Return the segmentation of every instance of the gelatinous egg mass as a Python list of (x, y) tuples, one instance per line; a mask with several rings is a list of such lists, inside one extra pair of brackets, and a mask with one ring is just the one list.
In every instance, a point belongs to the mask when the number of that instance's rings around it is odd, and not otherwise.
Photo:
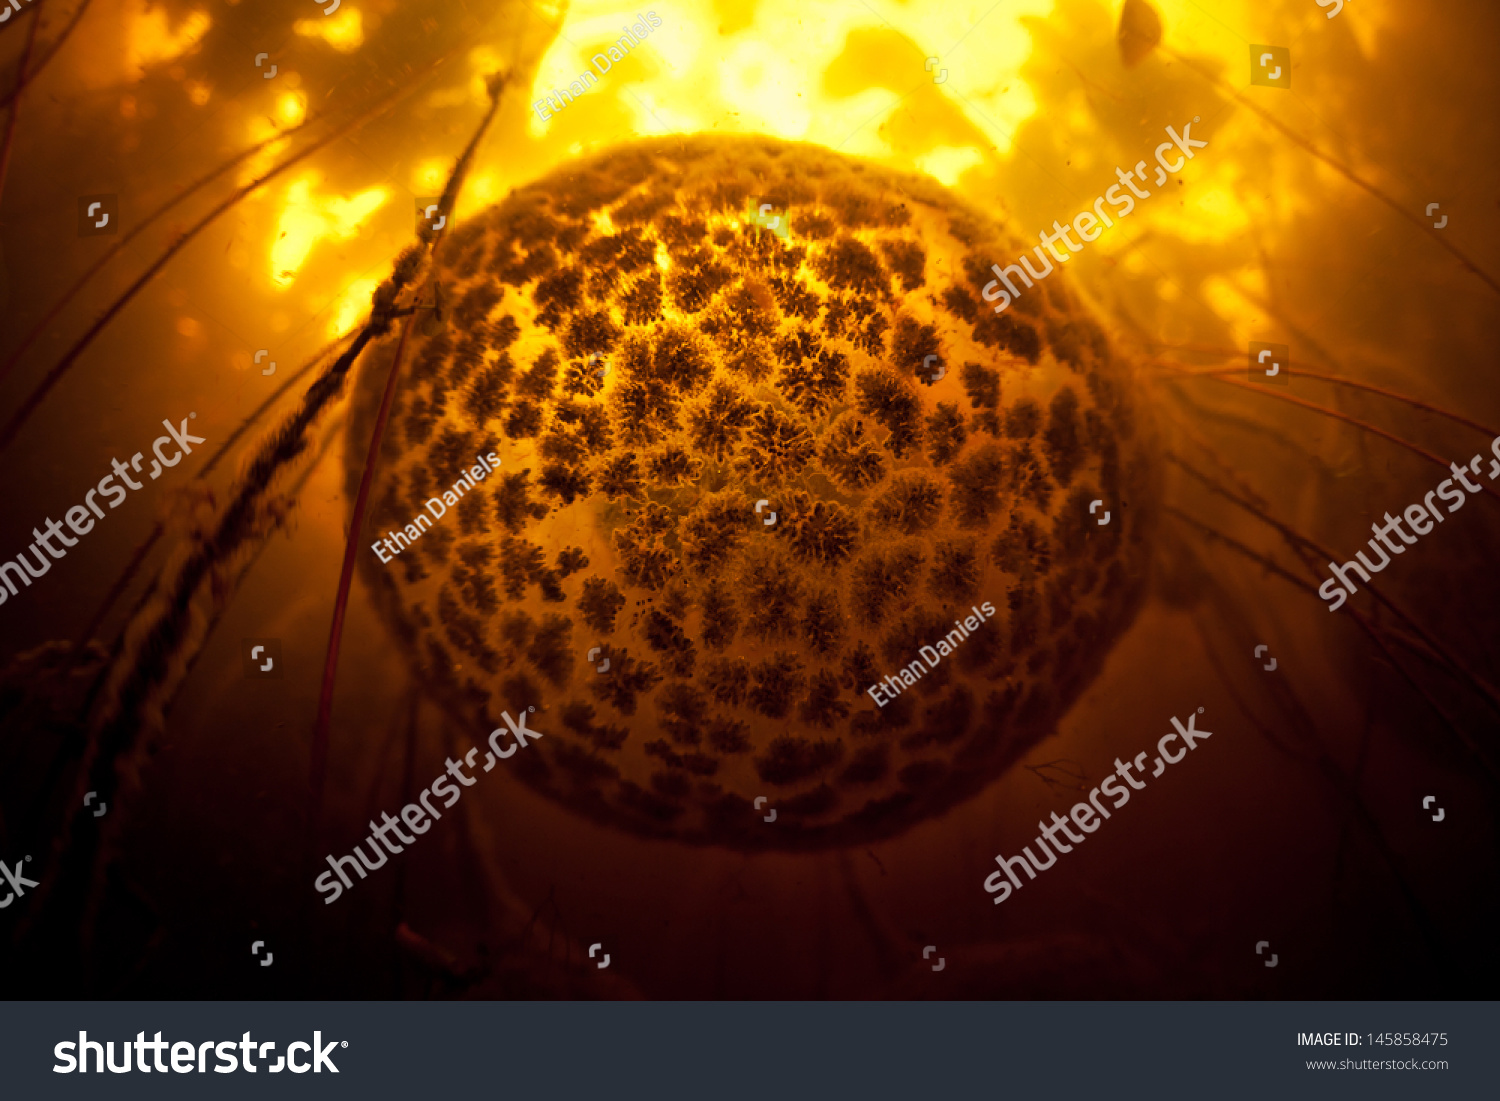
[[(423, 279), (423, 316), (407, 343), (373, 488), (365, 541), (418, 536), (387, 564), (368, 546), (359, 552), (378, 607), (421, 682), (476, 742), (520, 711), (543, 736), (503, 765), (527, 784), (596, 821), (639, 834), (743, 848), (809, 849), (888, 837), (971, 796), (1052, 731), (1129, 622), (1145, 586), (1159, 465), (1134, 400), (1130, 367), (1055, 271), (996, 314), (991, 264), (1012, 264), (1024, 245), (935, 182), (815, 147), (759, 137), (701, 136), (633, 142), (567, 165), (452, 230)], [(396, 340), (393, 334), (367, 353), (347, 450), (351, 485), (359, 479)], [(499, 467), (466, 487), (454, 483), (491, 452)]]

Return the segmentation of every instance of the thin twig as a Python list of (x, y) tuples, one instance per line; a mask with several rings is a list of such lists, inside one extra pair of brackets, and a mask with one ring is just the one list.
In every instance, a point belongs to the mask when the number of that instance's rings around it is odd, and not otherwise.
[[(1166, 458), (1219, 495), (1276, 530), (1303, 560), (1303, 564), (1315, 578), (1320, 576), (1304, 553), (1309, 552), (1322, 560), (1336, 560), (1336, 556), (1331, 550), (1296, 532), (1270, 515), (1268, 511), (1255, 503), (1238, 498), (1216, 482), (1169, 451)], [(1375, 587), (1367, 586), (1366, 591), (1376, 603), (1383, 606), (1411, 629), (1431, 653), (1460, 673), (1491, 708), (1500, 714), (1500, 690), (1471, 670), (1430, 635), (1409, 615)], [(1296, 578), (1272, 563), (1271, 568), (1283, 574), (1310, 593), (1316, 593), (1312, 583)]]
[(17, 86), (0, 99), (0, 107), (8, 106), (24, 89), (36, 80), (66, 42), (91, 4), (92, 0), (82, 0), (68, 24), (54, 41), (32, 70), (19, 80)]
[[(1368, 422), (1319, 404), (1262, 386), (1253, 386), (1246, 382), (1219, 374), (1196, 374), (1159, 360), (1156, 365), (1178, 370), (1189, 377), (1204, 377), (1254, 393), (1275, 398), (1334, 419), (1342, 421), (1371, 434), (1378, 436), (1416, 454), (1441, 468), (1451, 471), (1452, 465), (1433, 453), (1420, 446)], [(1495, 491), (1481, 483), (1481, 490), (1495, 497)]]
[(180, 203), (237, 165), (274, 143), (283, 141), (307, 127), (323, 120), (324, 116), (306, 118), (301, 124), (283, 131), (237, 154), (202, 177), (186, 186), (134, 225), (90, 265), (29, 330), (0, 366), (0, 382), (7, 378), (24, 354), (65, 307), (76, 297), (95, 275), (126, 248), (133, 240)]
[(407, 341), (417, 315), (413, 313), (406, 318), (393, 358), (355, 503), (349, 528), (323, 673), (313, 744), (310, 777), (309, 833), (314, 833), (320, 812), (327, 757), (328, 733), (341, 638), (356, 557), (362, 545), (363, 522), (374, 471), (393, 399), (402, 358)]
[(1463, 266), (1478, 277), (1496, 293), (1500, 295), (1500, 283), (1454, 245), (1451, 238), (1442, 234), (1405, 207), (1359, 176), (1346, 165), (1323, 152), (1248, 98), (1240, 94), (1224, 80), (1205, 70), (1188, 58), (1164, 45), (1158, 45), (1162, 50), (1217, 87), (1237, 103), (1253, 113), (1311, 155), (1327, 164), (1357, 186), (1389, 207), (1402, 217), (1418, 227), (1430, 238), (1460, 261)]
[[(28, 418), (94, 339), (156, 274), (206, 227), (244, 198), (309, 156), (337, 140), (346, 136), (393, 107), (403, 98), (412, 92), (420, 81), (414, 81), (412, 85), (396, 90), (366, 111), (289, 158), (249, 184), (238, 189), (182, 234), (95, 322), (46, 375), (0, 432), (0, 452), (8, 447)], [(436, 68), (436, 61), (428, 73)]]
[[(203, 480), (246, 432), (296, 383), (312, 371), (339, 342), (334, 342), (321, 350), (302, 367), (284, 380), (235, 430), (194, 476), (194, 482)], [(158, 520), (147, 539), (139, 546), (87, 626), (79, 635), (75, 647), (79, 653), (98, 630), (119, 596), (126, 590), (151, 550), (165, 532), (165, 522)]]
[[(326, 771), (333, 691), (336, 678), (342, 630), (351, 586), (354, 563), (360, 548), (367, 500), (394, 393), (404, 347), (418, 314), (414, 307), (406, 319), (391, 367), (350, 522), (321, 687), (311, 753), (308, 828), (310, 838), (315, 837), (320, 816)], [(442, 210), (451, 210), (479, 144), (497, 113), (509, 74), (496, 73), (488, 79), (489, 108), (451, 172), (441, 199)], [(429, 257), (446, 232), (425, 223), (418, 233)]]
[(0, 197), (3, 197), (4, 189), (20, 105), (20, 93), (24, 86), (26, 70), (40, 22), (42, 0), (36, 0), (32, 14), (32, 18), (18, 66), (16, 84), (10, 96), (9, 110), (3, 142), (0, 146)]
[[(1440, 416), (1474, 430), (1489, 438), (1500, 435), (1497, 431), (1457, 413), (1442, 408), (1417, 398), (1379, 386), (1346, 378), (1293, 368), (1281, 367), (1281, 374), (1296, 377), (1303, 377), (1335, 385), (1344, 386), (1391, 399), (1417, 409)], [(1170, 373), (1183, 374), (1193, 377), (1233, 377), (1248, 368), (1203, 368), (1177, 370)], [(1245, 354), (1235, 349), (1231, 354), (1237, 356)]]

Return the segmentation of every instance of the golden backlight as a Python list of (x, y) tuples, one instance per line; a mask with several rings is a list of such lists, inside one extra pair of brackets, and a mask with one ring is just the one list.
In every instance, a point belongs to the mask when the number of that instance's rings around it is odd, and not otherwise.
[[(11, 542), (184, 416), (208, 442), (5, 606), (5, 672), (0, 755), (3, 820), (80, 899), (109, 883), (103, 914), (170, 911), (194, 930), (252, 913), (318, 963), (296, 981), (329, 996), (974, 997), (1314, 997), (1414, 989), (1434, 920), (1453, 943), (1481, 922), (1469, 866), (1494, 867), (1491, 840), (1438, 852), (1409, 829), (1421, 794), (1488, 806), (1499, 676), (1494, 494), (1483, 493), (1333, 615), (1316, 592), (1326, 564), (1492, 439), (1500, 211), (1491, 192), (1494, 12), (1476, 2), (1450, 18), (1398, 0), (1238, 0), (648, 0), (653, 6), (498, 0), (253, 0), (96, 0), (23, 97), (3, 189), (1, 375)], [(659, 536), (644, 504), (554, 502), (503, 531), (455, 506), (406, 558), (376, 563), (369, 542), (417, 513), (416, 489), (452, 484), (429, 450), (444, 430), (504, 460), (483, 492), (567, 449), (586, 402), (614, 412), (668, 328), (709, 368), (677, 378), (684, 416), (726, 379), (784, 436), (855, 438), (860, 373), (895, 371), (925, 418), (959, 417), (970, 429), (956, 460), (892, 453), (888, 472), (940, 480), (989, 445), (1018, 484), (1056, 423), (1092, 424), (1089, 458), (1032, 511), (1012, 494), (981, 541), (997, 623), (1045, 613), (1038, 652), (1012, 658), (1029, 688), (1068, 681), (1004, 752), (964, 757), (955, 743), (913, 740), (871, 786), (851, 794), (864, 686), (842, 685), (846, 726), (817, 735), (764, 708), (712, 763), (666, 689), (629, 716), (592, 691), (589, 650), (629, 641), (632, 659), (703, 611), (702, 592), (632, 584), (626, 557)], [(326, 852), (350, 852), (373, 814), (400, 807), (523, 697), (538, 688), (536, 747), (487, 773), (418, 848), (326, 908), (310, 887)], [(999, 907), (985, 893), (986, 875), (1115, 768), (1192, 715), (1211, 735), (1114, 824)], [(703, 449), (650, 500), (700, 518), (734, 492), (800, 523), (844, 509), (864, 525), (845, 574), (885, 538), (873, 489), (808, 473), (782, 487)], [(1012, 264), (1144, 163), (1145, 196), (997, 316), (990, 264)], [(792, 276), (839, 308), (852, 299), (830, 242), (853, 238), (878, 258), (891, 340), (796, 316)], [(1022, 520), (1121, 541), (1034, 606), (1002, 566), (1038, 552)], [(465, 585), (529, 538), (543, 561), (485, 620), (494, 669), (449, 644), (475, 613), (450, 598)], [(538, 275), (549, 262), (581, 272), (577, 302), (619, 327), (607, 378), (571, 321), (540, 318)], [(798, 406), (782, 347), (800, 327), (846, 357), (850, 388), (828, 407)], [(119, 989), (148, 996), (244, 978), (230, 964), (162, 969), (150, 931), (121, 953)], [(411, 279), (348, 375), (318, 389), (398, 269)], [(577, 590), (592, 573), (621, 582), (620, 634), (583, 626)], [(671, 466), (667, 440), (638, 425), (589, 459)], [(37, 958), (66, 959), (96, 935), (81, 901)], [(893, 349), (920, 350), (935, 324), (949, 375), (925, 385)], [(285, 680), (255, 680), (241, 643), (270, 638), (283, 648)], [(770, 634), (697, 659), (775, 663), (780, 642)], [(1289, 50), (1290, 88), (1256, 83), (1255, 49)], [(874, 648), (927, 596), (901, 592), (889, 620), (851, 628)], [(472, 428), (478, 378), (503, 379), (506, 411)], [(422, 219), (458, 180), (434, 256), (397, 268), (435, 233)], [(118, 198), (115, 234), (92, 236), (82, 216), (91, 195)], [(730, 272), (697, 311), (681, 308), (695, 266)], [(899, 801), (938, 763), (956, 778), (910, 814)], [(47, 0), (36, 56), (47, 55), (77, 0)], [(1158, 178), (1158, 149), (1188, 127), (1203, 147)], [(650, 238), (637, 266), (590, 261), (632, 231)], [(572, 678), (507, 680), (550, 645)], [(1286, 375), (1256, 378), (1252, 343), (1289, 347)], [(779, 572), (775, 556), (724, 581), (736, 600)], [(1271, 935), (1289, 965), (1269, 973), (1241, 949)], [(848, 743), (819, 757), (767, 748), (803, 736)], [(746, 229), (784, 191), (783, 238)], [(19, 54), (34, 1), (0, 31), (7, 59)], [(100, 827), (82, 819), (73, 786), (110, 801)], [(607, 797), (559, 778), (613, 768)], [(1347, 928), (1390, 951), (1375, 965), (1348, 946)], [(1104, 455), (1116, 443), (1141, 476), (1116, 480)], [(971, 673), (976, 701), (1001, 688), (998, 667)], [(914, 248), (928, 258), (922, 283), (896, 278)], [(440, 978), (380, 970), (398, 952)], [(595, 941), (614, 956), (608, 972), (578, 962)], [(947, 555), (968, 529), (919, 536)], [(662, 316), (642, 307), (653, 275), (665, 290)], [(351, 538), (360, 483), (372, 456), (369, 499)], [(389, 376), (394, 413), (371, 448)], [(936, 942), (949, 963), (937, 976), (919, 954)], [(860, 820), (867, 793), (899, 810)], [(556, 346), (557, 392), (536, 367)], [(343, 650), (328, 662), (336, 606)]]

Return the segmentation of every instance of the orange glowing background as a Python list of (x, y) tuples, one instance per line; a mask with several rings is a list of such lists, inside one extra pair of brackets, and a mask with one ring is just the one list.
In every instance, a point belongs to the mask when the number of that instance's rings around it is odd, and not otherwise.
[[(573, 158), (639, 136), (716, 131), (765, 133), (932, 176), (1027, 237), (1082, 210), (1185, 122), (1208, 144), (1170, 184), (1067, 263), (1065, 272), (1132, 360), (1167, 449), (1234, 485), (1300, 533), (1339, 550), (1355, 546), (1371, 517), (1421, 497), (1436, 469), (1350, 423), (1371, 423), (1451, 459), (1489, 446), (1428, 413), (1310, 384), (1293, 393), (1343, 414), (1342, 421), (1196, 380), (1181, 371), (1242, 366), (1249, 341), (1290, 343), (1293, 362), (1500, 425), (1493, 361), (1498, 297), (1417, 224), (1430, 201), (1453, 213), (1447, 239), (1484, 272), (1500, 271), (1500, 211), (1494, 198), (1496, 12), (1477, 1), (1441, 17), (1392, 0), (1351, 0), (1334, 19), (1311, 0), (1160, 0), (1161, 45), (1125, 66), (1115, 0), (674, 2), (652, 8), (663, 24), (575, 102), (543, 121), (531, 104), (575, 79), (637, 13), (608, 5), (346, 0), (328, 17), (310, 0), (265, 7), (214, 0), (94, 0), (78, 28), (24, 95), (3, 199), (0, 274), (4, 355), (115, 238), (75, 237), (75, 195), (115, 192), (127, 229), (185, 185), (265, 143), (143, 233), (46, 328), (0, 389), (7, 418), (89, 323), (200, 217), (381, 96), (411, 84), (400, 103), (274, 175), (195, 235), (61, 380), (8, 451), (3, 528), (12, 542), (169, 417), (188, 415), (217, 447), (294, 370), (368, 318), (370, 296), (414, 237), (416, 199), (437, 196), (486, 107), (485, 77), (503, 67), (517, 77), (458, 197), (457, 222)], [(1168, 523), (1149, 604), (1051, 741), (968, 805), (869, 851), (754, 857), (631, 840), (583, 823), (500, 777), (475, 797), (462, 831), (432, 836), (392, 882), (329, 918), (302, 951), (325, 994), (656, 997), (1411, 996), (1437, 989), (1395, 883), (1411, 882), (1448, 940), (1467, 943), (1495, 910), (1493, 834), (1477, 828), (1440, 853), (1418, 834), (1407, 804), (1438, 782), (1481, 823), (1495, 808), (1458, 729), (1493, 759), (1495, 719), (1449, 674), (1381, 655), (1362, 633), (1230, 546), (1291, 562), (1273, 530), (1181, 475), (1172, 504), (1200, 525)], [(282, 528), (264, 543), (167, 716), (122, 853), (139, 892), (155, 899), (175, 955), (143, 964), (130, 990), (255, 992), (221, 949), (180, 931), (208, 919), (290, 928), (307, 891), (295, 859), (317, 687), (349, 515), (337, 422), (325, 428)], [(411, 715), (420, 717), (422, 773), (452, 745), (356, 584), (340, 667), (326, 815), (351, 823), (395, 805)], [(978, 891), (997, 851), (1017, 852), (1037, 816), (1069, 803), (1074, 768), (1096, 777), (1198, 705), (1217, 718), (1216, 758), (998, 911)], [(198, 488), (168, 481), (4, 611), (4, 660), (82, 629), (158, 516), (172, 533), (142, 570), (148, 579), (243, 471), (244, 447)], [(1500, 680), (1492, 500), (1405, 560), (1389, 591), (1489, 683)], [(386, 960), (404, 950), (389, 914), (427, 943), (491, 968), (476, 988), (425, 986)], [(274, 693), (246, 694), (238, 640), (281, 637), (293, 666)], [(1250, 85), (1251, 44), (1291, 48), (1290, 91)], [(1270, 934), (1308, 965), (1271, 974), (1243, 968), (1243, 947)], [(963, 983), (933, 988), (918, 953), (937, 941)], [(615, 951), (608, 977), (577, 969), (578, 947), (605, 939)], [(1394, 944), (1374, 979), (1353, 944)], [(1259, 643), (1282, 658), (1274, 686), (1248, 654)], [(139, 579), (100, 633), (107, 644), (142, 591)], [(11, 74), (28, 17), (0, 30)], [(41, 15), (43, 44), (72, 16), (51, 0)], [(1379, 838), (1353, 828), (1352, 790)], [(293, 405), (295, 387), (249, 441)], [(574, 952), (562, 965), (543, 927)], [(1498, 973), (1492, 949), (1474, 982)], [(262, 375), (261, 348), (282, 374)]]

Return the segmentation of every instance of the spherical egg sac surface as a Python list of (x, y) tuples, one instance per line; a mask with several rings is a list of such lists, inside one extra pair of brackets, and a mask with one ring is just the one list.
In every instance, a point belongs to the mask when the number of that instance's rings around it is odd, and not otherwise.
[[(815, 849), (887, 838), (972, 796), (1051, 732), (1134, 616), (1147, 580), (1161, 466), (1127, 363), (1058, 272), (1036, 282), (998, 315), (982, 291), (1023, 245), (939, 184), (815, 146), (760, 137), (696, 136), (634, 141), (568, 164), (450, 230), (426, 271), (374, 477), (360, 561), (377, 606), (420, 682), (477, 744), (509, 712), (543, 735), (504, 763), (522, 782), (598, 822), (636, 834), (747, 849)], [(397, 342), (394, 332), (365, 353), (350, 423), (348, 485), (358, 484)]]

